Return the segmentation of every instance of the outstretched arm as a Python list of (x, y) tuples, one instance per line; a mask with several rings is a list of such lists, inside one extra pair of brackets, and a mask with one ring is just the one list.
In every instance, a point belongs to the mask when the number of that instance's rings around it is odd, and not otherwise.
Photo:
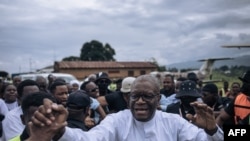
[(97, 99), (101, 106), (107, 106), (108, 104), (106, 100), (105, 96), (99, 96)]
[(195, 111), (196, 114), (194, 115), (188, 114), (186, 115), (189, 120), (193, 123), (200, 128), (203, 128), (206, 132), (207, 134), (212, 135), (217, 132), (218, 128), (216, 124), (216, 121), (213, 113), (213, 109), (206, 105), (206, 104), (199, 102), (194, 102), (190, 104), (194, 107)]
[(96, 110), (100, 115), (101, 116), (101, 120), (105, 118), (106, 116), (106, 114), (101, 105), (100, 104)]
[(223, 109), (217, 117), (216, 120), (217, 124), (221, 127), (222, 127), (225, 121), (229, 119), (230, 119), (230, 115), (226, 113), (224, 109)]

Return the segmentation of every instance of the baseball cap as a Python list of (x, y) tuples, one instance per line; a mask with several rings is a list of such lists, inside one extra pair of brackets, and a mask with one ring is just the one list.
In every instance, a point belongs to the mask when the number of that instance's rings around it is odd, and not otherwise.
[(93, 102), (92, 101), (89, 96), (85, 93), (86, 92), (82, 90), (78, 90), (76, 91), (71, 93), (68, 98), (66, 106), (73, 109), (83, 109), (89, 106), (91, 106), (89, 105)]
[(131, 90), (131, 86), (134, 81), (136, 78), (134, 77), (127, 77), (125, 78), (124, 78), (122, 82), (122, 86), (120, 90), (121, 92), (126, 93), (130, 92)]

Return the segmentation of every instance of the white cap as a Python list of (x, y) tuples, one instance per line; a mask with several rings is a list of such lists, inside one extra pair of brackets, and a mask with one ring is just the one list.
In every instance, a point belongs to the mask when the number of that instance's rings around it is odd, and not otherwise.
[(124, 78), (122, 82), (122, 86), (120, 90), (122, 91), (120, 92), (127, 93), (131, 91), (131, 86), (134, 81), (136, 78), (134, 77), (128, 77)]
[(70, 83), (71, 86), (73, 86), (73, 84), (77, 84), (79, 87), (80, 84), (78, 80), (71, 80)]

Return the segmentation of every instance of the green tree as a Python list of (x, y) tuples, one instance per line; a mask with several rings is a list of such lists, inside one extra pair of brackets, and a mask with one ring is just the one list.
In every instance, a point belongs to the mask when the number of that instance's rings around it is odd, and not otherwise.
[(103, 46), (104, 45), (100, 42), (96, 40), (91, 40), (93, 41), (84, 43), (81, 49), (80, 58), (80, 60), (87, 61), (115, 61), (115, 58), (113, 57), (115, 54), (115, 50), (108, 44), (107, 43)]
[(157, 71), (161, 72), (166, 71), (166, 67), (164, 66), (160, 66), (157, 61), (154, 57), (152, 57), (150, 58), (150, 62), (151, 62), (157, 66)]
[(63, 61), (79, 61), (81, 59), (79, 57), (73, 56), (69, 56), (71, 57), (66, 57), (61, 60)]
[(224, 72), (230, 69), (229, 68), (227, 65), (224, 65), (219, 68), (219, 69)]

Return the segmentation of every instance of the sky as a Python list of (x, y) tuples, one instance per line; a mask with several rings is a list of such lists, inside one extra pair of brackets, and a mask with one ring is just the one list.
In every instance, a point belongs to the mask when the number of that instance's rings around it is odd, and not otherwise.
[(54, 64), (54, 61), (61, 61), (63, 58), (71, 56), (80, 56), (80, 51), (84, 43), (97, 40), (104, 44), (108, 43), (116, 52), (114, 58), (118, 61), (149, 61), (155, 58), (159, 65), (167, 65), (187, 61), (218, 57), (236, 57), (244, 55), (250, 55), (250, 49), (240, 49), (234, 48), (230, 49), (220, 47), (224, 45), (250, 44), (250, 0), (244, 0), (155, 0), (151, 1), (145, 0), (53, 0), (0, 0), (0, 69), (12, 73), (18, 73), (30, 71), (34, 71)]

